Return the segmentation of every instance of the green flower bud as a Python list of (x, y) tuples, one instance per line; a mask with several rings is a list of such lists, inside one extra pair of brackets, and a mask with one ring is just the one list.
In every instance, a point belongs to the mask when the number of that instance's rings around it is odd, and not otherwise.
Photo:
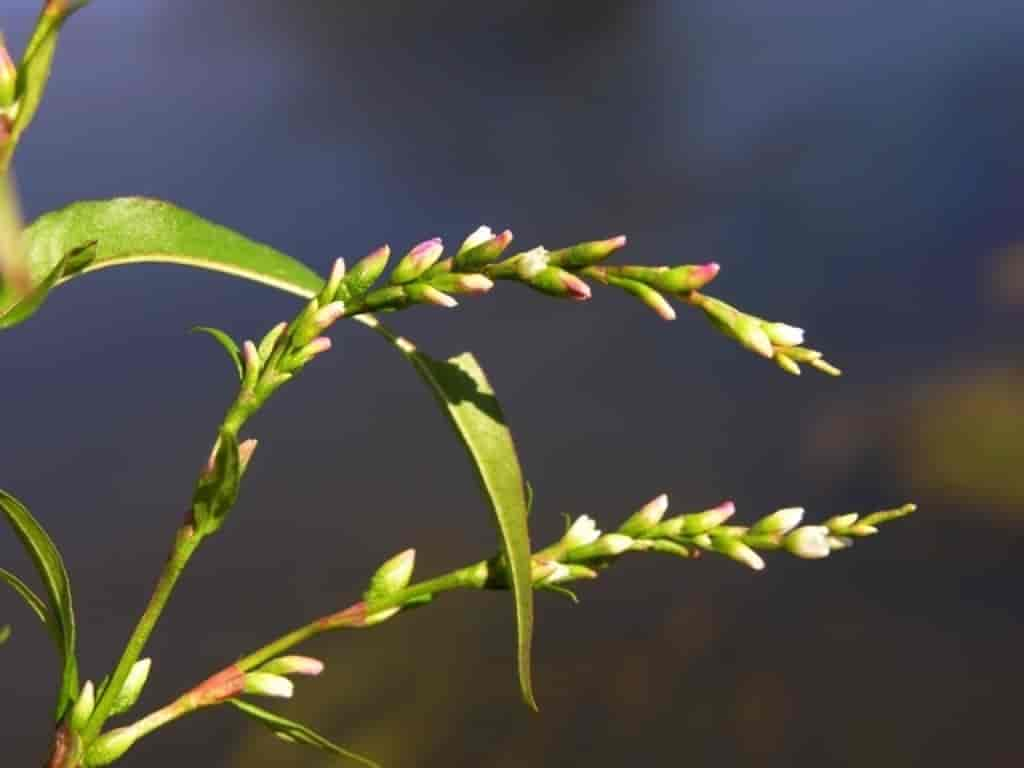
[(262, 367), (259, 352), (254, 342), (250, 340), (246, 340), (243, 344), (242, 354), (243, 366), (243, 371), (242, 386), (245, 391), (251, 392), (255, 387)]
[(324, 670), (323, 662), (315, 658), (297, 655), (290, 655), (276, 658), (260, 666), (257, 671), (284, 676), (298, 675), (309, 676), (317, 676)]
[(681, 520), (681, 529), (679, 534), (691, 536), (704, 533), (720, 526), (735, 514), (735, 504), (731, 501), (725, 501), (715, 507), (699, 513), (685, 515), (675, 520)]
[(13, 104), (16, 90), (17, 70), (7, 51), (3, 37), (0, 34), (0, 109), (8, 107)]
[(591, 291), (588, 284), (575, 275), (558, 267), (549, 266), (535, 273), (525, 281), (532, 287), (539, 291), (549, 295), (581, 301), (588, 300), (591, 296)]
[(690, 551), (685, 547), (675, 542), (662, 539), (649, 542), (651, 550), (680, 557), (687, 558), (691, 556)]
[(98, 737), (86, 751), (84, 764), (90, 768), (101, 768), (118, 760), (132, 747), (139, 737), (138, 732), (130, 726), (112, 730)]
[(653, 310), (663, 319), (671, 321), (677, 317), (674, 310), (662, 294), (645, 283), (612, 275), (606, 275), (607, 283), (623, 289), (639, 299), (646, 305)]
[(443, 252), (443, 244), (440, 238), (432, 238), (417, 245), (408, 252), (393, 270), (390, 279), (391, 284), (398, 285), (410, 282), (418, 278), (435, 264), (440, 258)]
[(710, 282), (720, 271), (720, 266), (714, 262), (701, 265), (687, 265), (672, 267), (623, 266), (614, 271), (624, 277), (640, 281), (659, 290), (674, 294), (684, 294), (701, 288)]
[(601, 559), (615, 557), (629, 550), (635, 541), (632, 537), (619, 533), (612, 533), (601, 536), (595, 541), (588, 545), (572, 549), (566, 554), (566, 558), (577, 562), (595, 559)]
[(789, 356), (777, 350), (772, 358), (780, 368), (788, 373), (798, 376), (801, 375), (801, 371), (797, 363)]
[(455, 273), (445, 273), (430, 278), (430, 284), (439, 290), (451, 293), (482, 294), (492, 290), (494, 282), (483, 274), (475, 273), (467, 274)]
[(343, 279), (337, 297), (345, 301), (363, 296), (382, 274), (390, 257), (390, 248), (386, 245), (377, 249), (356, 264)]
[(116, 715), (127, 711), (136, 704), (148, 679), (151, 667), (151, 659), (147, 658), (138, 661), (133, 665), (120, 691), (117, 695), (110, 711), (110, 715)]
[(83, 685), (79, 695), (74, 705), (71, 710), (70, 718), (71, 729), (75, 732), (81, 732), (91, 716), (95, 706), (95, 690), (93, 682), (90, 680)]
[(627, 238), (623, 235), (603, 240), (584, 242), (562, 249), (550, 252), (550, 264), (557, 266), (572, 268), (587, 267), (598, 263), (606, 259), (615, 251), (625, 246)]
[(454, 260), (455, 269), (461, 271), (467, 271), (479, 269), (498, 260), (514, 238), (510, 230), (506, 230), (496, 236), (491, 236), (490, 229), (483, 227), (474, 232), (464, 243)]
[(568, 551), (589, 545), (596, 541), (601, 535), (601, 531), (597, 529), (595, 522), (592, 518), (586, 515), (582, 515), (572, 524), (559, 543), (562, 551)]
[(289, 325), (285, 322), (280, 322), (272, 328), (268, 332), (259, 343), (258, 348), (259, 356), (262, 362), (266, 362), (278, 341)]
[(346, 269), (346, 265), (343, 258), (337, 258), (332, 266), (332, 269), (321, 293), (318, 298), (321, 305), (327, 304), (335, 300), (336, 296), (345, 276)]
[(716, 551), (729, 557), (747, 566), (756, 571), (762, 570), (765, 565), (763, 560), (752, 548), (735, 538), (726, 538), (712, 537), (712, 548)]
[[(242, 441), (239, 445), (239, 457), (240, 473), (244, 474), (255, 451), (258, 445), (258, 440), (252, 438)], [(148, 665), (145, 672), (148, 674)], [(143, 662), (139, 661), (136, 666)], [(147, 664), (150, 660), (146, 659)]]
[(801, 523), (805, 509), (798, 507), (780, 509), (756, 522), (750, 529), (750, 533), (756, 535), (764, 534), (787, 533)]
[(649, 531), (660, 522), (668, 508), (668, 497), (664, 493), (649, 502), (627, 519), (619, 528), (620, 533), (636, 538)]
[(722, 332), (738, 341), (744, 346), (765, 357), (772, 358), (775, 352), (771, 340), (759, 319), (742, 312), (720, 300), (701, 295), (697, 302), (709, 318)]
[(409, 583), (413, 573), (415, 562), (415, 549), (407, 549), (391, 558), (379, 567), (372, 577), (364, 598), (368, 602), (391, 595), (405, 588)]
[(841, 534), (847, 531), (858, 519), (859, 515), (855, 513), (842, 515), (833, 517), (823, 523), (832, 533)]
[(250, 672), (245, 675), (243, 693), (278, 698), (292, 698), (294, 691), (294, 684), (288, 678), (275, 674), (263, 672)]
[(793, 554), (799, 557), (809, 559), (818, 559), (826, 557), (832, 551), (827, 539), (830, 530), (824, 526), (802, 526), (788, 533), (783, 541), (785, 548)]
[(372, 310), (389, 309), (397, 309), (407, 306), (411, 300), (406, 286), (388, 286), (365, 294), (363, 299), (366, 309)]
[(404, 287), (407, 296), (413, 301), (417, 303), (428, 304), (448, 308), (453, 308), (459, 305), (457, 300), (430, 284), (414, 283)]
[(391, 618), (400, 612), (400, 607), (392, 607), (394, 608), (385, 609), (366, 616), (362, 626), (367, 627), (376, 625)]

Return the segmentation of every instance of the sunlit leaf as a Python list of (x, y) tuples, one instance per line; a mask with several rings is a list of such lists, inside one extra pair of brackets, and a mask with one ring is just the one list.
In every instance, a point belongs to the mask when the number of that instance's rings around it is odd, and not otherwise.
[(43, 528), (18, 500), (4, 491), (0, 491), (0, 509), (21, 541), (37, 569), (46, 589), (49, 614), (54, 617), (58, 628), (63, 667), (57, 705), (56, 718), (60, 719), (68, 705), (78, 694), (78, 676), (75, 652), (76, 634), (69, 578), (62, 559), (54, 544)]
[(232, 698), (229, 702), (248, 716), (264, 725), (280, 738), (289, 742), (310, 746), (331, 754), (354, 761), (370, 768), (381, 768), (378, 764), (371, 760), (334, 743), (305, 726), (277, 715), (245, 701)]

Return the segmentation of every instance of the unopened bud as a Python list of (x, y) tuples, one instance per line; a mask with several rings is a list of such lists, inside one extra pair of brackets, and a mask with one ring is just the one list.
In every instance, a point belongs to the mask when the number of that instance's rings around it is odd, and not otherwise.
[(668, 498), (666, 494), (662, 494), (646, 504), (639, 510), (629, 517), (619, 528), (619, 532), (628, 536), (638, 537), (654, 528), (662, 519), (668, 507)]
[(439, 290), (432, 285), (416, 283), (404, 287), (405, 292), (410, 299), (417, 303), (428, 304), (448, 308), (453, 308), (458, 306), (458, 301), (451, 296)]
[(480, 226), (469, 235), (463, 242), (458, 251), (458, 254), (462, 254), (491, 239), (494, 237), (493, 233), (490, 227), (486, 226)]
[(337, 258), (333, 264), (327, 281), (319, 297), (320, 303), (325, 304), (334, 301), (341, 285), (346, 272), (346, 265), (343, 258)]
[(246, 340), (243, 344), (242, 356), (243, 360), (243, 377), (242, 381), (243, 389), (250, 391), (255, 387), (261, 370), (261, 359), (257, 348), (254, 342), (250, 340)]
[(682, 533), (686, 535), (694, 535), (704, 533), (718, 527), (735, 514), (735, 505), (730, 499), (708, 510), (698, 513), (682, 516)]
[(584, 267), (596, 264), (606, 259), (615, 251), (625, 246), (627, 238), (623, 235), (602, 240), (585, 242), (551, 252), (550, 257), (550, 264), (558, 266), (572, 268)]
[(300, 675), (305, 676), (317, 676), (324, 670), (324, 663), (316, 658), (297, 655), (290, 655), (275, 658), (259, 667), (257, 671), (282, 676)]
[(690, 551), (685, 547), (675, 542), (668, 540), (663, 539), (659, 540), (650, 541), (650, 549), (654, 551), (672, 555), (679, 557), (687, 558), (691, 557)]
[(633, 537), (619, 533), (609, 533), (601, 536), (591, 544), (581, 547), (572, 549), (567, 553), (566, 557), (574, 561), (583, 561), (616, 557), (629, 550), (634, 542)]
[(332, 345), (330, 339), (326, 337), (317, 337), (293, 354), (284, 364), (284, 368), (289, 372), (297, 369), (303, 366), (318, 355), (330, 350)]
[(14, 100), (16, 89), (17, 70), (7, 51), (3, 37), (0, 34), (0, 108), (5, 108), (11, 106)]
[(259, 356), (262, 362), (266, 362), (274, 348), (277, 342), (286, 329), (288, 324), (285, 322), (280, 322), (272, 328), (262, 339), (258, 346), (258, 350)]
[(327, 304), (316, 311), (312, 319), (312, 325), (320, 332), (324, 331), (345, 314), (345, 304), (341, 301), (334, 301)]
[(130, 726), (114, 729), (98, 737), (86, 751), (84, 764), (92, 768), (102, 768), (120, 759), (134, 744), (140, 736), (139, 732)]
[(367, 627), (379, 624), (391, 618), (399, 613), (401, 609), (397, 606), (392, 608), (386, 609), (367, 615), (364, 620), (362, 626)]
[(482, 294), (491, 290), (494, 285), (493, 281), (484, 275), (477, 273), (464, 274), (458, 273), (444, 273), (431, 278), (429, 283), (439, 290), (452, 293)]
[(818, 559), (826, 557), (831, 550), (827, 539), (830, 530), (824, 526), (802, 526), (787, 534), (783, 542), (786, 549), (798, 557), (810, 559)]
[(825, 521), (824, 525), (833, 533), (839, 534), (843, 533), (858, 520), (859, 516), (857, 512), (833, 517)]
[(138, 700), (148, 679), (151, 667), (151, 659), (147, 658), (138, 661), (133, 665), (121, 689), (117, 695), (110, 711), (111, 716), (130, 710)]
[(362, 297), (376, 281), (384, 271), (390, 256), (390, 248), (386, 245), (377, 249), (357, 263), (348, 273), (342, 281), (338, 296), (344, 300), (354, 297)]
[(95, 687), (91, 680), (85, 683), (82, 687), (78, 697), (73, 706), (70, 715), (71, 730), (79, 734), (83, 729), (91, 716), (95, 706)]
[(801, 523), (805, 509), (798, 507), (780, 509), (756, 522), (750, 529), (750, 533), (755, 535), (766, 534), (787, 533)]
[(581, 301), (588, 300), (591, 296), (591, 291), (589, 285), (575, 275), (558, 267), (548, 267), (536, 273), (527, 281), (530, 286), (546, 294)]
[[(481, 268), (498, 260), (514, 238), (511, 231), (505, 230), (496, 236), (489, 237), (468, 247), (464, 244), (455, 258), (454, 265), (458, 270), (472, 270)], [(468, 237), (466, 243), (471, 241)]]
[(829, 375), (838, 377), (842, 374), (842, 370), (832, 365), (823, 359), (820, 358), (815, 360), (811, 361), (810, 365), (818, 370)]
[(734, 538), (713, 538), (712, 546), (714, 550), (731, 558), (757, 571), (763, 570), (765, 564), (762, 558), (751, 548), (738, 539)]
[(605, 280), (610, 284), (623, 289), (640, 299), (643, 303), (653, 310), (663, 319), (671, 321), (677, 317), (675, 311), (662, 294), (648, 285), (637, 280), (623, 278), (611, 275), (606, 275)]
[[(258, 440), (250, 438), (243, 441), (239, 444), (239, 462), (240, 472), (243, 473), (246, 471), (250, 461), (258, 445)], [(147, 673), (148, 675), (148, 666)]]
[(393, 270), (389, 280), (394, 286), (410, 282), (418, 278), (438, 261), (443, 252), (443, 244), (440, 238), (432, 238), (417, 245), (408, 252)]
[(415, 549), (408, 549), (391, 558), (381, 565), (373, 575), (365, 595), (367, 602), (389, 596), (405, 588), (409, 583), (413, 573), (415, 561)]
[(786, 372), (797, 376), (801, 375), (801, 371), (797, 363), (789, 356), (780, 351), (776, 350), (774, 354), (773, 359), (780, 368)]
[(243, 693), (278, 698), (292, 698), (294, 691), (294, 684), (288, 678), (275, 674), (263, 672), (250, 672), (245, 675)]
[(626, 278), (637, 280), (665, 292), (672, 294), (684, 294), (701, 288), (712, 280), (718, 273), (721, 267), (716, 263), (712, 262), (704, 265), (687, 265), (672, 267), (625, 266), (618, 268), (616, 272)]
[(738, 341), (743, 345), (761, 355), (770, 358), (774, 355), (774, 349), (768, 335), (762, 326), (761, 321), (754, 317), (746, 314), (719, 300), (706, 296), (700, 296), (699, 304), (709, 318), (722, 332)]

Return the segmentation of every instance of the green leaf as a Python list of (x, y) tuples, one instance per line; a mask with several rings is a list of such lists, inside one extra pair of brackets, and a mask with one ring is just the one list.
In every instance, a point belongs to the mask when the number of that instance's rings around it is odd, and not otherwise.
[(231, 358), (236, 369), (239, 381), (243, 380), (243, 366), (241, 358), (241, 351), (237, 344), (229, 335), (222, 331), (212, 327), (199, 326), (193, 328), (191, 332), (200, 332), (208, 334), (214, 338), (225, 350)]
[(9, 141), (0, 147), (0, 175), (6, 174), (17, 143), (34, 117), (45, 90), (58, 40), (60, 30), (66, 20), (76, 11), (87, 4), (88, 0), (71, 3), (51, 1), (45, 3), (25, 53), (18, 67), (15, 95), (19, 107), (12, 126)]
[(46, 587), (49, 613), (56, 621), (63, 667), (56, 711), (56, 720), (61, 720), (68, 705), (78, 696), (78, 673), (75, 653), (76, 635), (70, 584), (66, 569), (58, 551), (50, 538), (36, 520), (18, 500), (4, 491), (0, 491), (0, 509), (20, 539), (38, 571)]
[[(322, 279), (301, 263), (282, 253), (170, 204), (147, 198), (119, 198), (107, 201), (83, 201), (41, 216), (25, 230), (23, 244), (32, 283), (36, 285), (51, 275), (67, 254), (95, 240), (94, 256), (89, 263), (72, 274), (67, 271), (54, 279), (57, 286), (76, 275), (120, 265), (142, 263), (173, 263), (235, 275), (305, 297), (314, 296), (323, 285)], [(0, 286), (0, 318), (10, 311), (17, 299), (8, 287)]]
[(344, 748), (332, 742), (305, 726), (272, 713), (248, 702), (230, 698), (229, 703), (251, 718), (261, 723), (268, 728), (276, 735), (286, 741), (311, 746), (328, 753), (343, 757), (371, 768), (381, 768), (378, 764), (367, 758)]
[(11, 635), (11, 629), (10, 625), (5, 625), (0, 628), (0, 645), (5, 644)]
[(57, 641), (59, 650), (61, 646), (60, 639), (60, 626), (47, 610), (46, 603), (39, 597), (21, 580), (14, 574), (0, 567), (0, 580), (5, 582), (20, 596), (52, 633)]
[(517, 629), (517, 653), (520, 687), (526, 703), (536, 711), (537, 707), (532, 688), (531, 651), (533, 620), (533, 596), (530, 563), (530, 547), (527, 523), (528, 506), (522, 474), (512, 438), (493, 390), (473, 354), (466, 353), (442, 362), (421, 353), (407, 340), (396, 336), (375, 322), (371, 326), (391, 341), (412, 363), (431, 388), (472, 459), (482, 486), (492, 504), (500, 534), (503, 553), (508, 567), (515, 606)]

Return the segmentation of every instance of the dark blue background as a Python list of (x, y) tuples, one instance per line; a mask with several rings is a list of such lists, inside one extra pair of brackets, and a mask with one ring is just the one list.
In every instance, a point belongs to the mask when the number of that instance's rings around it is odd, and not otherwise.
[[(412, 308), (392, 323), (438, 356), (474, 349), (497, 387), (536, 493), (534, 541), (557, 536), (563, 514), (591, 514), (609, 529), (645, 499), (666, 490), (679, 513), (733, 498), (747, 521), (784, 505), (805, 504), (812, 519), (917, 500), (922, 513), (821, 564), (774, 557), (761, 575), (713, 558), (691, 563), (636, 557), (583, 588), (581, 607), (539, 596), (536, 653), (540, 718), (519, 704), (513, 673), (511, 609), (504, 594), (459, 594), (373, 631), (321, 637), (306, 649), (328, 660), (328, 672), (281, 709), (392, 765), (667, 765), (798, 766), (1019, 765), (1017, 725), (1024, 621), (1019, 600), (1024, 367), (1019, 330), (1024, 289), (1024, 111), (1024, 7), (1008, 0), (809, 3), (805, 0), (654, 2), (179, 2), (98, 0), (68, 23), (43, 109), (18, 154), (17, 173), (28, 216), (80, 199), (142, 193), (170, 200), (289, 252), (322, 272), (340, 254), (352, 261), (386, 240), (397, 250), (435, 234), (454, 244), (480, 223), (514, 229), (518, 244), (552, 246), (625, 232), (631, 240), (621, 259), (640, 263), (721, 262), (713, 293), (754, 312), (803, 326), (846, 376), (791, 378), (720, 337), (693, 311), (669, 325), (618, 293), (597, 289), (590, 304), (559, 303), (509, 285), (449, 312)], [(37, 319), (0, 337), (0, 485), (24, 500), (58, 539), (75, 580), (84, 676), (101, 678), (140, 612), (232, 388), (232, 371), (213, 343), (185, 332), (197, 323), (252, 337), (297, 310), (293, 298), (217, 275), (155, 266), (103, 272), (58, 290)], [(352, 602), (375, 565), (403, 547), (416, 546), (423, 576), (491, 553), (495, 535), (459, 446), (409, 366), (362, 327), (344, 323), (327, 354), (250, 425), (262, 443), (231, 524), (199, 554), (152, 642), (155, 672), (140, 709), (147, 711), (282, 630)], [(54, 664), (45, 636), (9, 593), (0, 595), (0, 618), (16, 629), (0, 656), (3, 763), (38, 765), (47, 748)], [(217, 711), (151, 736), (126, 765), (327, 765)], [(38, 3), (6, 0), (0, 21), (15, 52), (26, 40)], [(2, 538), (0, 563), (29, 569), (12, 537)]]

